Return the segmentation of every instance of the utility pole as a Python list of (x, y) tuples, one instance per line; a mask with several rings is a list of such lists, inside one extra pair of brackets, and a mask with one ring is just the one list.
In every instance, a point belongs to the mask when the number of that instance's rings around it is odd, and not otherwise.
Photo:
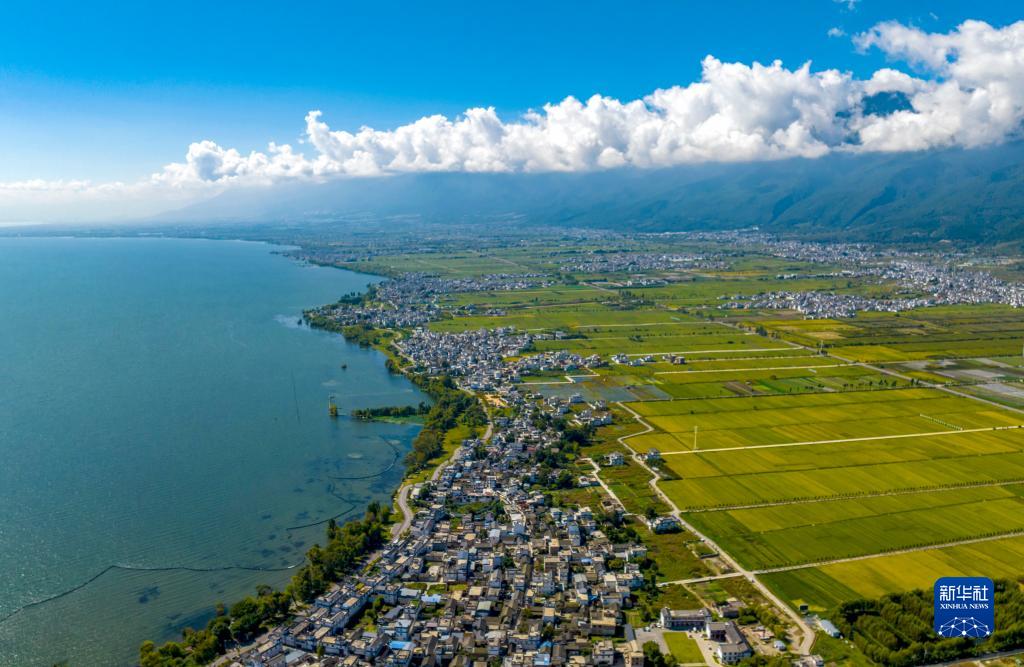
[(696, 424), (694, 427), (694, 439), (693, 450), (696, 451), (697, 449), (698, 427)]

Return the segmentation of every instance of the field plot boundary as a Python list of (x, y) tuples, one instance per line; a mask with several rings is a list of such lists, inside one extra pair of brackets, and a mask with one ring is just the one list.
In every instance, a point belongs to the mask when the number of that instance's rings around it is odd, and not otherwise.
[(942, 543), (898, 549), (875, 553), (814, 562), (754, 570), (749, 571), (754, 574), (770, 574), (821, 567), (843, 563), (874, 559), (910, 553), (927, 551), (1001, 540), (1024, 536), (1024, 530), (1019, 530), (993, 535), (989, 535)]
[(1011, 539), (1024, 536), (1024, 531), (1013, 531), (1007, 533), (923, 546), (907, 548), (843, 558), (788, 566), (748, 570), (744, 572), (734, 572), (702, 577), (661, 582), (657, 586), (682, 585), (750, 575), (767, 575), (819, 568), (844, 563), (876, 559), (912, 553), (946, 549), (961, 546)]
[(755, 371), (790, 370), (798, 370), (854, 366), (859, 364), (847, 363), (842, 363), (838, 364), (831, 364), (807, 366), (754, 367), (731, 368), (721, 369), (707, 369), (683, 371), (656, 371), (653, 375), (668, 375), (687, 374)]
[(881, 440), (935, 436), (1008, 430), (1013, 430), (1024, 428), (1024, 424), (1015, 426), (1006, 426), (986, 427), (971, 429), (960, 429), (932, 432), (861, 437), (841, 439), (768, 444), (733, 447), (670, 451), (662, 452), (661, 456), (669, 456), (695, 454), (702, 454), (714, 452), (724, 452), (776, 448), (805, 446)]
[[(779, 394), (759, 396), (743, 396), (715, 397), (698, 400), (709, 401), (751, 401), (755, 399), (765, 402), (786, 402), (811, 396), (816, 396), (829, 401), (838, 401), (842, 406), (874, 401), (860, 401), (850, 395), (859, 394), (869, 395), (881, 392), (932, 392), (939, 394), (945, 390), (940, 387), (922, 386), (924, 387), (898, 386), (896, 387), (882, 387), (870, 389), (855, 389), (847, 391), (829, 392), (810, 392), (798, 394)], [(705, 410), (706, 413), (739, 412), (747, 412), (742, 409), (732, 409), (727, 410)], [(671, 412), (660, 414), (640, 412), (643, 417), (651, 417), (671, 415)], [(823, 405), (799, 405), (782, 407), (822, 407)], [(652, 401), (644, 402), (644, 410), (649, 410)], [(873, 400), (880, 401), (899, 400), (886, 397)], [(664, 404), (685, 399), (665, 399)], [(761, 369), (755, 368), (745, 369), (755, 371)], [(960, 398), (975, 398), (966, 395)], [(848, 364), (853, 367), (858, 364)], [(783, 409), (772, 407), (771, 409)]]
[(930, 493), (949, 490), (966, 490), (980, 488), (1010, 486), (1024, 484), (1024, 479), (1014, 479), (972, 483), (967, 484), (922, 488), (896, 489), (889, 491), (870, 493), (842, 495), (774, 501), (759, 503), (725, 506), (704, 507), (684, 510), (686, 514), (723, 512), (739, 510), (756, 509), (805, 504), (815, 504), (854, 499), (868, 499), (882, 497), (912, 495)]
[(741, 505), (761, 505), (802, 500), (881, 495), (894, 491), (927, 490), (1024, 479), (1024, 449), (1021, 442), (1022, 429), (1008, 429), (969, 435), (959, 431), (939, 437), (923, 437), (916, 443), (903, 447), (878, 449), (874, 443), (843, 443), (800, 450), (782, 449), (733, 453), (733, 449), (717, 452), (697, 452), (697, 457), (671, 459), (663, 454), (673, 475), (661, 484), (685, 511)]
[(1024, 532), (1024, 497), (1019, 486), (994, 486), (969, 489), (949, 488), (912, 496), (834, 499), (816, 506), (786, 506), (690, 514), (691, 522), (705, 530), (716, 529), (719, 544), (750, 569), (767, 570), (954, 543), (984, 537)]
[(574, 325), (570, 328), (578, 329), (601, 328), (639, 327), (674, 325), (702, 325), (707, 326), (714, 323), (698, 320), (674, 320), (667, 322), (654, 322), (638, 323), (634, 324), (630, 323), (602, 324), (584, 325)]

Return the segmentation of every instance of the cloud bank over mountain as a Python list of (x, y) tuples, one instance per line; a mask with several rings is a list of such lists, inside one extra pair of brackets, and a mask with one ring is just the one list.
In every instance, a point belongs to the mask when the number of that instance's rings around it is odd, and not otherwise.
[(895, 22), (882, 23), (852, 38), (859, 50), (878, 49), (907, 71), (884, 67), (865, 80), (834, 69), (814, 71), (810, 62), (791, 70), (778, 61), (768, 64), (725, 63), (709, 55), (703, 61), (700, 81), (655, 91), (641, 99), (624, 101), (596, 94), (585, 101), (569, 97), (514, 119), (502, 119), (493, 108), (470, 108), (455, 119), (436, 114), (387, 131), (365, 127), (353, 132), (331, 129), (320, 111), (310, 111), (305, 118), (304, 150), (273, 144), (266, 150), (245, 154), (207, 139), (189, 145), (185, 158), (136, 183), (93, 184), (85, 181), (30, 181), (0, 183), (0, 202), (44, 199), (134, 202), (169, 201), (201, 196), (235, 185), (259, 185), (290, 181), (429, 172), (580, 172), (622, 167), (650, 168), (709, 162), (753, 162), (797, 157), (816, 158), (832, 153), (900, 152), (952, 147), (975, 148), (1018, 137), (1024, 118), (1024, 20), (999, 29), (981, 21), (967, 21), (948, 33), (931, 33)]

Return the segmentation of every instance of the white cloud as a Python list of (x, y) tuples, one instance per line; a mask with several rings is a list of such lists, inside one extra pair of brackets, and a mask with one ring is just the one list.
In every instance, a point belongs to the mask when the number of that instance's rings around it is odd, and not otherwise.
[(317, 153), (311, 158), (276, 145), (266, 153), (254, 152), (246, 155), (205, 140), (190, 146), (185, 162), (169, 165), (151, 181), (182, 187), (195, 183), (221, 183), (237, 181), (271, 182), (294, 177), (319, 178), (340, 175), (358, 176), (431, 171), (498, 172), (579, 171), (625, 166), (652, 167), (707, 161), (744, 161), (822, 155), (842, 139), (843, 129), (835, 123), (836, 114), (857, 103), (858, 85), (849, 75), (833, 70), (812, 72), (809, 63), (790, 71), (777, 61), (769, 65), (724, 63), (710, 56), (704, 59), (702, 79), (688, 86), (656, 90), (645, 98), (626, 102), (597, 94), (583, 101), (570, 97), (508, 122), (501, 119), (493, 108), (473, 108), (453, 120), (436, 114), (392, 130), (377, 130), (365, 127), (355, 132), (331, 129), (316, 110), (306, 116), (306, 141)]
[[(387, 131), (364, 127), (353, 132), (329, 128), (320, 111), (308, 112), (303, 143), (309, 155), (282, 144), (246, 154), (205, 139), (190, 145), (183, 162), (172, 163), (138, 184), (93, 184), (86, 181), (24, 181), (0, 184), (0, 202), (61, 196), (104, 202), (118, 199), (172, 201), (205, 195), (236, 184), (271, 184), (286, 180), (436, 171), (493, 172), (581, 171), (628, 166), (645, 168), (711, 161), (730, 162), (821, 156), (836, 151), (906, 151), (948, 146), (974, 147), (1001, 141), (1018, 134), (1024, 117), (1024, 21), (999, 29), (978, 21), (968, 21), (949, 33), (930, 33), (894, 22), (881, 23), (853, 39), (860, 50), (878, 48), (893, 60), (908, 64), (912, 73), (883, 67), (865, 81), (836, 70), (812, 71), (809, 63), (790, 70), (777, 61), (769, 64), (724, 63), (710, 56), (704, 58), (699, 82), (657, 90), (641, 99), (625, 101), (599, 95), (583, 100), (569, 97), (512, 120), (502, 119), (493, 108), (471, 108), (455, 119), (435, 114)], [(862, 113), (864, 97), (881, 93), (904, 94), (911, 108), (884, 115)]]
[(977, 147), (1000, 142), (1019, 134), (1024, 116), (1024, 21), (998, 29), (980, 21), (967, 21), (948, 34), (929, 33), (893, 22), (883, 23), (856, 37), (855, 41), (861, 49), (878, 48), (894, 59), (905, 61), (934, 78), (923, 80), (902, 75), (900, 83), (892, 88), (909, 94), (912, 110), (901, 111), (883, 118), (876, 118), (859, 129), (863, 150), (917, 150), (947, 146)]
[(294, 152), (291, 146), (271, 144), (266, 153), (254, 151), (244, 156), (234, 149), (225, 149), (208, 139), (190, 145), (184, 163), (173, 163), (164, 167), (163, 171), (153, 175), (150, 182), (180, 187), (200, 183), (229, 182), (243, 180), (268, 183), (283, 179), (309, 177), (314, 173), (305, 157)]
[(846, 36), (847, 33), (840, 27), (835, 26), (830, 28), (827, 32), (827, 36), (834, 38), (840, 38)]
[(0, 182), (0, 192), (40, 192), (63, 191), (75, 192), (78, 191), (87, 191), (93, 187), (92, 182), (85, 180), (59, 180), (27, 179), (29, 180)]

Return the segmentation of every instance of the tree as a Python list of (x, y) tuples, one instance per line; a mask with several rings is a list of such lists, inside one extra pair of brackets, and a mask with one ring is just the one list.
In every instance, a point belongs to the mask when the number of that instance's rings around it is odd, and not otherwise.
[(644, 665), (651, 667), (672, 667), (677, 664), (677, 660), (671, 654), (667, 656), (661, 652), (660, 648), (656, 642), (652, 641), (648, 641), (643, 644), (642, 648), (645, 660)]

